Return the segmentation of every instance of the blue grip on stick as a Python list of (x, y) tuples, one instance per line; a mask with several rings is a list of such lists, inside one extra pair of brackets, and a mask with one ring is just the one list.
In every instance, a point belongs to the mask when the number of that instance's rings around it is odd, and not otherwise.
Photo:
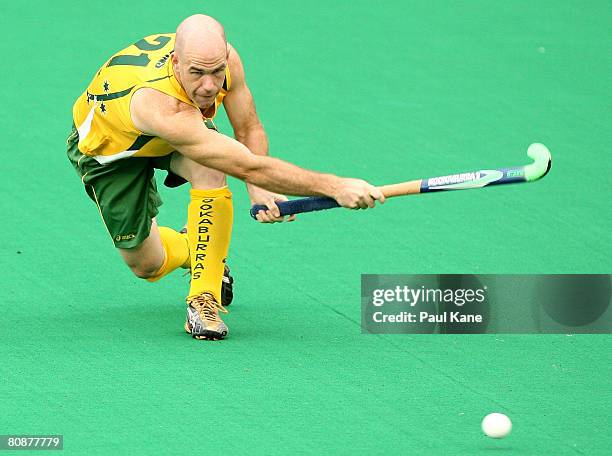
[[(289, 201), (277, 202), (282, 217), (284, 216), (307, 212), (316, 211), (339, 207), (341, 206), (333, 199), (328, 197), (308, 197)], [(263, 205), (253, 205), (250, 211), (251, 216), (255, 219), (257, 214), (260, 210), (268, 210), (267, 206)]]

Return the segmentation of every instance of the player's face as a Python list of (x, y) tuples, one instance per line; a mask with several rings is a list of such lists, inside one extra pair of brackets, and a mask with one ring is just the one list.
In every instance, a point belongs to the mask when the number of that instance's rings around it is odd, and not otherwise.
[(175, 73), (180, 73), (180, 81), (185, 91), (191, 100), (201, 109), (207, 109), (213, 104), (216, 97), (223, 85), (225, 78), (225, 71), (227, 64), (227, 56), (225, 52), (223, 54), (211, 57), (198, 55), (187, 55), (181, 60), (173, 62)]

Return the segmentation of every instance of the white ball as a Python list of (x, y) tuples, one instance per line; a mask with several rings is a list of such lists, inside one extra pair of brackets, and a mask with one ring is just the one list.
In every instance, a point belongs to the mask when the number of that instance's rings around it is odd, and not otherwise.
[(502, 438), (508, 435), (512, 428), (512, 423), (510, 419), (504, 414), (500, 413), (491, 413), (484, 417), (481, 426), (484, 433), (488, 436), (492, 438)]

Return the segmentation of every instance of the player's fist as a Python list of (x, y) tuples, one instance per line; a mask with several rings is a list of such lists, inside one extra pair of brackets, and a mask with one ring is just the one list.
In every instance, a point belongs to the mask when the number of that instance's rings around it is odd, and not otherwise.
[(279, 194), (273, 193), (256, 186), (248, 184), (247, 187), (252, 206), (256, 204), (267, 206), (268, 210), (260, 210), (256, 216), (257, 220), (262, 223), (273, 223), (286, 221), (290, 222), (295, 220), (296, 216), (292, 215), (288, 217), (282, 217), (276, 202), (287, 201), (287, 197)]
[(358, 209), (373, 208), (377, 199), (380, 203), (384, 203), (385, 198), (381, 191), (376, 187), (363, 180), (348, 178), (341, 178), (338, 188), (333, 197), (341, 206), (352, 209)]

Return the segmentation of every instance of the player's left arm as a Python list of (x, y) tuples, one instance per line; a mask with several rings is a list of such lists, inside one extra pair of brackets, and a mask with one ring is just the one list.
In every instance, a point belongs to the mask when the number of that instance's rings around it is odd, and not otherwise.
[[(257, 114), (254, 100), (246, 81), (244, 69), (239, 54), (228, 42), (228, 63), (230, 71), (231, 84), (223, 103), (234, 132), (235, 138), (244, 145), (255, 155), (268, 155), (269, 147), (267, 135)], [(272, 193), (248, 183), (247, 187), (252, 204), (263, 204), (270, 208), (276, 206), (275, 201), (284, 201), (288, 199), (284, 196)], [(283, 221), (283, 218), (273, 217), (270, 211), (262, 212), (258, 216), (258, 220), (262, 222), (272, 222)], [(294, 220), (296, 216), (291, 216), (286, 220), (290, 221)]]

